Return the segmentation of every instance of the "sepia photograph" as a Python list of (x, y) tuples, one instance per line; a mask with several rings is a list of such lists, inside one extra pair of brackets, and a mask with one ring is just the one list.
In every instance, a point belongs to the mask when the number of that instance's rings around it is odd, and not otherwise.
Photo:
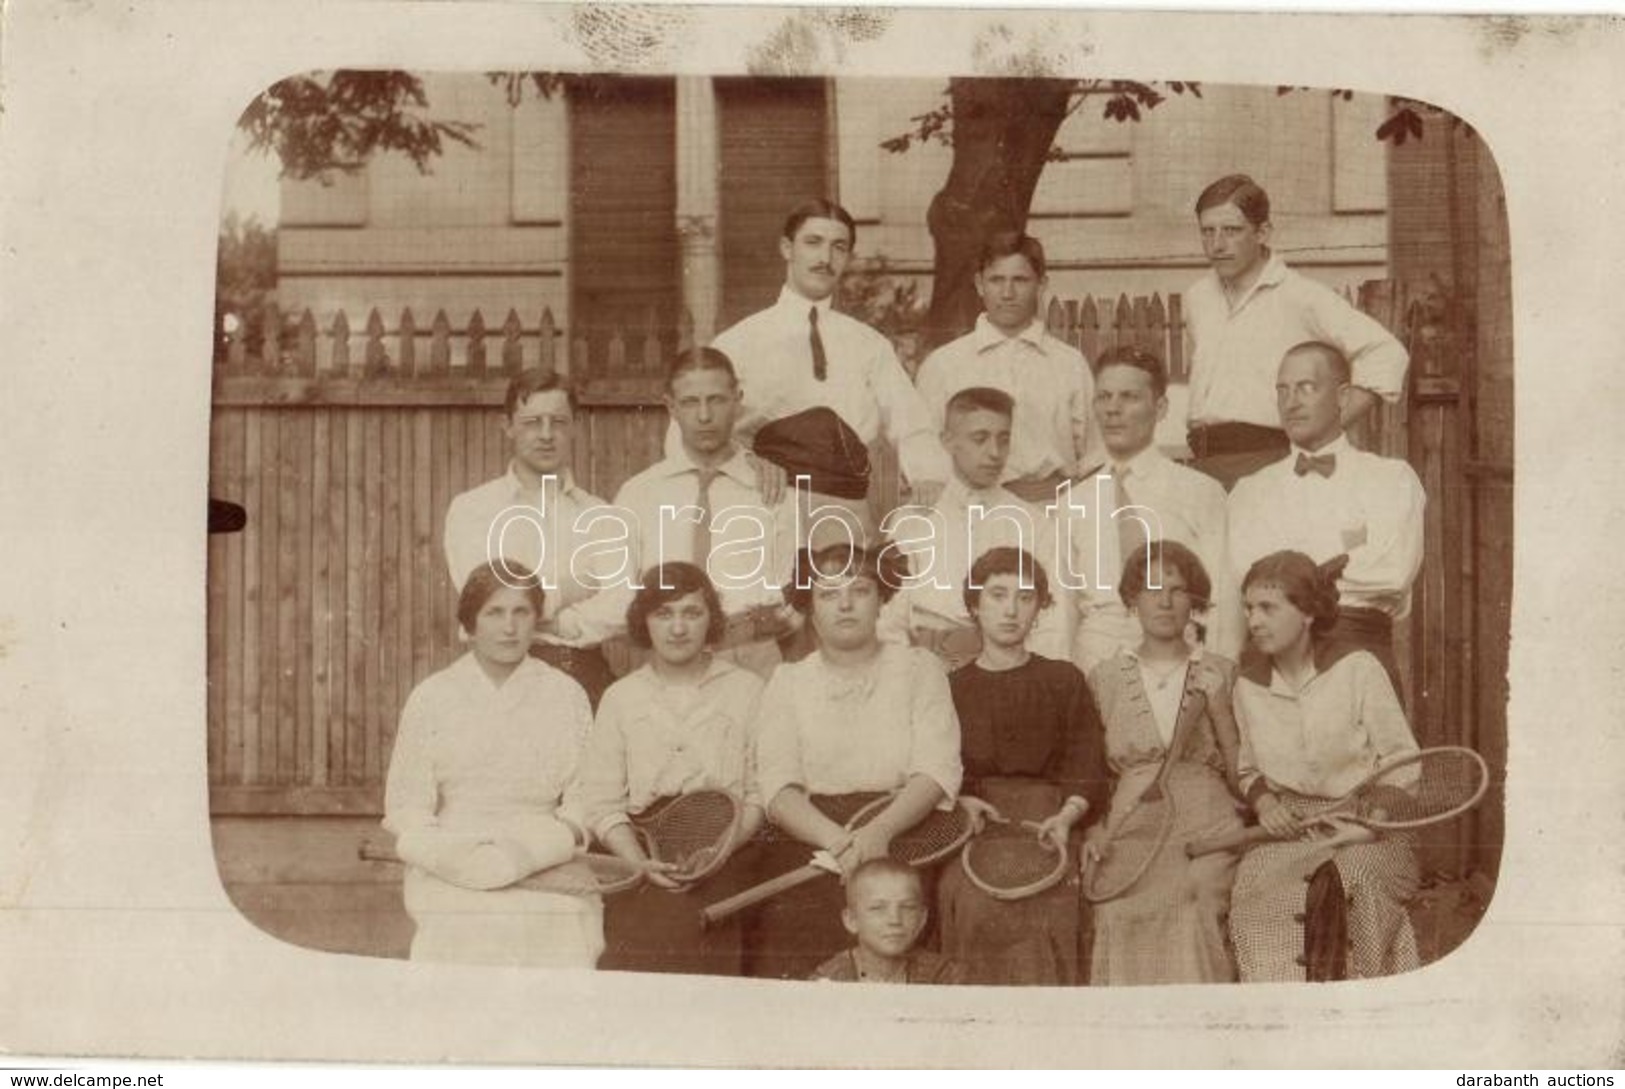
[[(15, 350), (82, 335), (62, 283), (135, 272), (94, 353), (67, 341), (11, 409), (44, 474), (7, 485), (52, 527), (30, 541), (0, 654), (19, 737), (0, 949), (66, 1019), (8, 1002), (0, 1046), (32, 1055), (674, 1066), (1611, 1067), (1624, 1060), (1619, 775), (1625, 769), (1602, 666), (1615, 641), (1604, 515), (1567, 526), (1556, 499), (1609, 474), (1611, 379), (1587, 393), (1593, 272), (1573, 260), (1619, 232), (1565, 207), (1563, 154), (1617, 177), (1618, 152), (1546, 132), (1483, 90), (1502, 80), (1570, 126), (1598, 125), (1617, 34), (1588, 20), (631, 5), (292, 5), (282, 19), (313, 37), (250, 46), (271, 9), (245, 3), (240, 26), (183, 3), (118, 12), (88, 3), (74, 31), (27, 3), (5, 25), (8, 177), (60, 129), (106, 177), (41, 160), (5, 205), (11, 307), (49, 297), (53, 321), (10, 325)], [(107, 270), (81, 262), (32, 284), (17, 253), (49, 253), (24, 217), (52, 176), (74, 233), (111, 219)], [(215, 36), (193, 116), (136, 61)], [(124, 64), (131, 109), (168, 126), (134, 137), (96, 91)], [(87, 72), (46, 116), (53, 40)], [(118, 563), (70, 574), (103, 523), (120, 528)]]

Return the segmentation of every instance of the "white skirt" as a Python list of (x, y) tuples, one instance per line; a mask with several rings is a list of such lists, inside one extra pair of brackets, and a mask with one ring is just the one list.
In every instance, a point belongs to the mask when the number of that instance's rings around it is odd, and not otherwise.
[(550, 893), (515, 887), (490, 891), (469, 890), (448, 883), (416, 867), (409, 867), (404, 879), (405, 908), (417, 927), (409, 953), (413, 961), (502, 966), (593, 969), (604, 949), (603, 908), (600, 898)]

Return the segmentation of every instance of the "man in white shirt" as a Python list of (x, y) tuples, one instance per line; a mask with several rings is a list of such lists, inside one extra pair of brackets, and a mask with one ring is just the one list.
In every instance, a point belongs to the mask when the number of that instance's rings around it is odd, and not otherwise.
[(1015, 409), (1010, 456), (1000, 483), (1029, 503), (1048, 503), (1061, 483), (1100, 461), (1103, 454), (1090, 409), (1093, 386), (1089, 366), (1080, 352), (1049, 334), (1039, 313), (1047, 282), (1045, 253), (1040, 241), (1019, 232), (998, 232), (984, 244), (974, 284), (985, 308), (971, 332), (933, 351), (922, 364), (916, 383), (935, 426), (944, 427), (948, 399), (963, 388), (984, 387), (999, 389), (1014, 398)]
[(514, 453), (507, 474), (453, 498), (445, 519), (443, 543), (452, 583), (460, 589), (476, 566), (508, 558), (538, 573), (545, 591), (545, 609), (532, 654), (567, 673), (583, 685), (594, 707), (614, 677), (594, 637), (582, 627), (582, 608), (615, 577), (609, 553), (592, 547), (599, 539), (592, 515), (606, 504), (576, 485), (570, 467), (576, 407), (574, 395), (557, 373), (531, 369), (516, 375), (509, 383), (504, 402), (505, 431)]
[[(1108, 458), (1079, 482), (1095, 495), (1097, 476), (1110, 479), (1097, 493), (1106, 498), (1108, 511), (1131, 506), (1151, 508), (1163, 539), (1185, 543), (1200, 559), (1212, 585), (1212, 598), (1203, 621), (1207, 629), (1206, 646), (1233, 661), (1240, 649), (1244, 628), (1239, 598), (1228, 560), (1225, 489), (1209, 476), (1173, 462), (1155, 446), (1156, 428), (1168, 411), (1166, 368), (1158, 357), (1138, 348), (1125, 345), (1108, 350), (1101, 358), (1095, 380), (1094, 413)], [(1126, 556), (1115, 528), (1098, 536), (1102, 571), (1111, 576), (1111, 586), (1085, 591), (1078, 638), (1097, 645), (1082, 648), (1078, 657), (1092, 664), (1110, 656), (1117, 648), (1138, 646), (1141, 628), (1116, 592)], [(1125, 521), (1134, 548), (1145, 542), (1137, 522)]]
[(1421, 566), (1426, 495), (1414, 470), (1403, 460), (1386, 458), (1353, 448), (1342, 431), (1351, 391), (1349, 363), (1334, 346), (1313, 341), (1290, 348), (1281, 364), (1276, 388), (1280, 420), (1293, 446), (1288, 456), (1239, 481), (1229, 498), (1228, 517), (1231, 564), (1238, 585), (1252, 563), (1276, 550), (1297, 550), (1321, 564), (1345, 554), (1349, 560), (1338, 578), (1340, 598), (1339, 622), (1329, 636), (1371, 650), (1398, 681), (1392, 646), (1392, 621), (1408, 615), (1412, 586)]
[[(779, 246), (787, 277), (777, 302), (720, 333), (712, 344), (732, 361), (743, 393), (735, 437), (761, 458), (764, 497), (774, 503), (787, 486), (796, 492), (805, 526), (830, 526), (817, 513), (841, 514), (859, 545), (878, 536), (876, 521), (867, 498), (870, 468), (866, 447), (881, 435), (893, 445), (914, 502), (929, 506), (947, 480), (947, 460), (919, 396), (886, 336), (859, 321), (833, 310), (830, 304), (855, 242), (855, 225), (849, 213), (833, 202), (815, 199), (799, 206), (787, 217)], [(673, 455), (680, 441), (674, 424), (665, 451)], [(808, 488), (795, 488), (798, 476), (808, 476)]]
[(1316, 340), (1335, 346), (1351, 366), (1351, 383), (1341, 418), (1345, 426), (1383, 400), (1395, 403), (1402, 392), (1409, 358), (1404, 348), (1380, 323), (1352, 307), (1332, 290), (1289, 269), (1268, 247), (1272, 229), (1268, 194), (1247, 175), (1229, 175), (1207, 186), (1195, 204), (1204, 251), (1213, 269), (1185, 293), (1184, 304), (1191, 375), (1187, 440), (1194, 456), (1193, 467), (1211, 475), (1229, 490), (1237, 480), (1284, 455), (1289, 442), (1278, 426), (1272, 394), (1277, 367), (1287, 348)]
[[(659, 563), (688, 562), (704, 568), (716, 587), (726, 615), (726, 627), (714, 649), (719, 654), (766, 677), (782, 659), (776, 639), (792, 630), (792, 614), (781, 592), (793, 568), (795, 545), (794, 511), (788, 498), (768, 506), (759, 487), (756, 457), (740, 448), (733, 439), (741, 392), (729, 357), (714, 348), (698, 348), (679, 353), (669, 369), (666, 404), (682, 440), (678, 451), (628, 480), (617, 494), (614, 506), (630, 527), (628, 567), (640, 579)], [(629, 585), (602, 593), (580, 611), (586, 627), (601, 638), (624, 635), (626, 610), (634, 594)]]
[(1051, 567), (1057, 548), (1054, 526), (1045, 513), (998, 484), (1010, 451), (1014, 402), (1008, 394), (992, 388), (970, 387), (953, 394), (948, 403), (942, 442), (950, 457), (953, 475), (932, 508), (926, 511), (911, 508), (894, 512), (887, 524), (900, 552), (909, 559), (910, 579), (886, 606), (879, 629), (883, 640), (904, 641), (933, 650), (950, 670), (974, 659), (980, 651), (980, 634), (964, 601), (965, 582), (976, 559), (993, 547), (1023, 548), (1045, 567), (1055, 602), (1041, 614), (1028, 639), (1029, 650), (1064, 661), (1069, 649), (1071, 597)]

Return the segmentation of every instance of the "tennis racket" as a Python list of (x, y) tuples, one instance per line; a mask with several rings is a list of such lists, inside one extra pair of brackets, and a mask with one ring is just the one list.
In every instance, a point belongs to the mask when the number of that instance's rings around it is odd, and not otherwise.
[[(965, 809), (956, 803), (950, 810), (934, 809), (916, 825), (900, 833), (891, 841), (889, 854), (894, 859), (920, 868), (944, 859), (961, 848), (970, 837), (971, 824)], [(815, 861), (703, 908), (700, 913), (702, 926), (710, 926), (775, 896), (837, 871), (818, 861), (815, 854)], [(896, 796), (888, 794), (877, 797), (858, 808), (843, 824), (849, 832), (861, 828), (887, 808)]]
[[(643, 881), (644, 869), (637, 864), (609, 854), (581, 852), (568, 861), (527, 876), (510, 887), (579, 896), (608, 895), (630, 890)], [(363, 841), (357, 853), (361, 860), (403, 864), (392, 843), (386, 844), (369, 839)]]
[(1168, 777), (1183, 748), (1192, 724), (1207, 711), (1208, 700), (1204, 690), (1192, 683), (1195, 669), (1189, 667), (1175, 729), (1157, 776), (1115, 826), (1108, 825), (1108, 834), (1101, 857), (1088, 856), (1081, 881), (1083, 894), (1091, 903), (1100, 903), (1123, 896), (1138, 883), (1166, 843), (1176, 820), (1176, 808), (1166, 789)]
[(652, 860), (677, 867), (664, 875), (684, 884), (698, 882), (715, 872), (727, 859), (737, 840), (743, 817), (743, 806), (731, 793), (719, 790), (702, 790), (673, 797), (633, 819), (633, 825), (645, 854)]
[(1053, 887), (1065, 878), (1069, 862), (1067, 851), (1053, 842), (1035, 835), (1040, 825), (1031, 821), (1024, 821), (1018, 826), (992, 825), (966, 843), (960, 855), (961, 868), (971, 884), (993, 898), (1002, 901), (1015, 901), (1036, 895)]
[[(1448, 746), (1421, 750), (1398, 759), (1378, 769), (1342, 797), (1307, 817), (1307, 822), (1336, 828), (1339, 822), (1358, 825), (1376, 832), (1416, 829), (1454, 819), (1478, 804), (1488, 788), (1489, 774), (1484, 759), (1468, 747)], [(1187, 854), (1192, 858), (1278, 838), (1260, 826), (1253, 826), (1222, 836), (1187, 844)]]

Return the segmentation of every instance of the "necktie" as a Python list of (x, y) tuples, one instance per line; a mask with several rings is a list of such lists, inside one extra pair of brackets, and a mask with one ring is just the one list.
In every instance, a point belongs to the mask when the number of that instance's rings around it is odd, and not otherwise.
[(1300, 452), (1294, 465), (1294, 471), (1297, 476), (1302, 477), (1312, 472), (1329, 479), (1334, 474), (1336, 466), (1336, 455), (1332, 453), (1311, 456)]
[(712, 515), (710, 496), (710, 488), (718, 473), (716, 469), (710, 468), (697, 469), (699, 482), (696, 504), (699, 509), (699, 521), (694, 528), (692, 552), (692, 562), (709, 574), (708, 563), (713, 547), (713, 540), (711, 527)]
[(828, 361), (818, 325), (818, 309), (815, 305), (809, 312), (809, 323), (810, 327), (809, 340), (813, 360), (814, 376), (816, 380), (822, 382), (827, 379)]
[(1126, 466), (1115, 471), (1113, 475), (1116, 505), (1114, 509), (1122, 511), (1114, 516), (1119, 549), (1118, 568), (1113, 574), (1115, 578), (1121, 578), (1124, 567), (1135, 550), (1145, 544), (1147, 534), (1140, 521), (1132, 512), (1122, 509), (1133, 506), (1133, 501), (1125, 484), (1130, 472)]

